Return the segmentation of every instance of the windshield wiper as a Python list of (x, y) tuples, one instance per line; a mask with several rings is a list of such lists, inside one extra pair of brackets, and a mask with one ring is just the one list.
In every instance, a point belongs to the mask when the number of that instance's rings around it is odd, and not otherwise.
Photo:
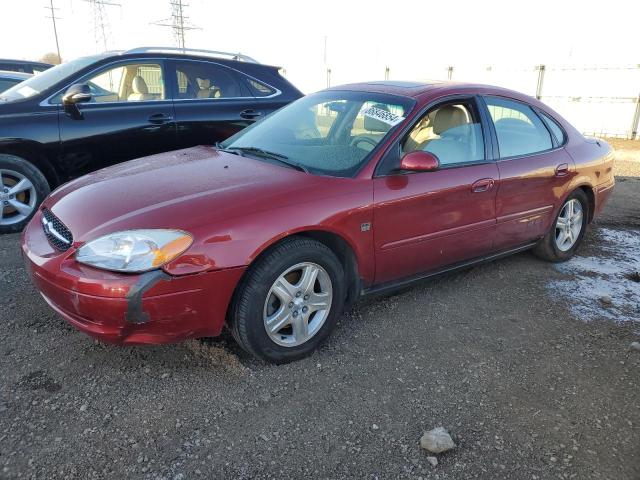
[(281, 163), (290, 167), (306, 173), (309, 173), (307, 168), (300, 164), (290, 161), (287, 156), (279, 153), (269, 151), (256, 147), (229, 147), (223, 151), (230, 151), (237, 150), (237, 151), (250, 153), (267, 158), (275, 160)]

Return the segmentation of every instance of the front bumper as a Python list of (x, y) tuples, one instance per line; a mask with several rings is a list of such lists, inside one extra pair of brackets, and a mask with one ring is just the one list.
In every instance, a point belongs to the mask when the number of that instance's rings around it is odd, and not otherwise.
[(236, 286), (245, 269), (241, 267), (181, 276), (171, 276), (162, 271), (155, 271), (142, 274), (121, 274), (96, 269), (80, 264), (73, 259), (74, 247), (65, 252), (56, 251), (48, 242), (40, 224), (39, 211), (23, 232), (22, 247), (26, 266), (36, 287), (50, 306), (76, 328), (102, 341), (120, 344), (149, 344), (178, 342), (188, 338), (215, 336), (219, 334), (224, 326), (227, 309)]

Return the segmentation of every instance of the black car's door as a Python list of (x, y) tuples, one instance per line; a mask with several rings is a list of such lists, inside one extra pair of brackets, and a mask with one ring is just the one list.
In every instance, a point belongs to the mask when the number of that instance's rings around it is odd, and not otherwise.
[[(90, 102), (60, 108), (61, 163), (67, 168), (70, 176), (76, 176), (112, 164), (152, 154), (175, 149), (175, 125), (173, 104), (166, 87), (163, 61), (145, 59), (111, 64), (72, 83), (88, 83), (92, 96)], [(59, 96), (53, 100), (60, 101)]]
[(177, 128), (177, 142), (180, 147), (187, 147), (197, 145), (210, 145), (223, 140), (282, 106), (275, 98), (279, 92), (275, 89), (259, 81), (223, 65), (210, 61), (184, 59), (167, 61), (167, 69), (173, 94)]

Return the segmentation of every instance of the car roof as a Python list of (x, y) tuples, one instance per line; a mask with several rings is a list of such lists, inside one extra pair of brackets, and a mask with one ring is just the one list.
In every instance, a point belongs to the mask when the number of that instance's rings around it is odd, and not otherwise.
[(0, 70), (0, 77), (21, 80), (25, 80), (33, 76), (33, 75), (28, 73), (22, 72), (8, 71)]
[(419, 99), (428, 97), (430, 93), (471, 94), (496, 95), (509, 97), (530, 103), (535, 104), (539, 103), (536, 99), (520, 92), (501, 87), (478, 83), (431, 80), (421, 82), (407, 81), (394, 81), (386, 80), (382, 81), (363, 82), (341, 85), (330, 88), (326, 90), (341, 90), (358, 91), (391, 94)]

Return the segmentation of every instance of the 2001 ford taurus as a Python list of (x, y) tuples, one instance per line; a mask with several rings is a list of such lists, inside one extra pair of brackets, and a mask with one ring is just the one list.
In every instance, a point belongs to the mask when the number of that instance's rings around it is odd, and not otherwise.
[(383, 82), (334, 87), (299, 100), (214, 147), (204, 146), (143, 158), (102, 170), (62, 186), (47, 198), (23, 234), (23, 251), (34, 282), (48, 303), (78, 329), (104, 341), (127, 344), (175, 342), (186, 338), (216, 336), (227, 324), (239, 344), (251, 354), (271, 362), (287, 362), (307, 355), (328, 337), (342, 311), (363, 294), (379, 291), (456, 268), (531, 248), (540, 258), (560, 262), (574, 255), (588, 224), (601, 209), (613, 189), (613, 154), (606, 142), (585, 138), (560, 116), (535, 99), (506, 89), (471, 84)]

